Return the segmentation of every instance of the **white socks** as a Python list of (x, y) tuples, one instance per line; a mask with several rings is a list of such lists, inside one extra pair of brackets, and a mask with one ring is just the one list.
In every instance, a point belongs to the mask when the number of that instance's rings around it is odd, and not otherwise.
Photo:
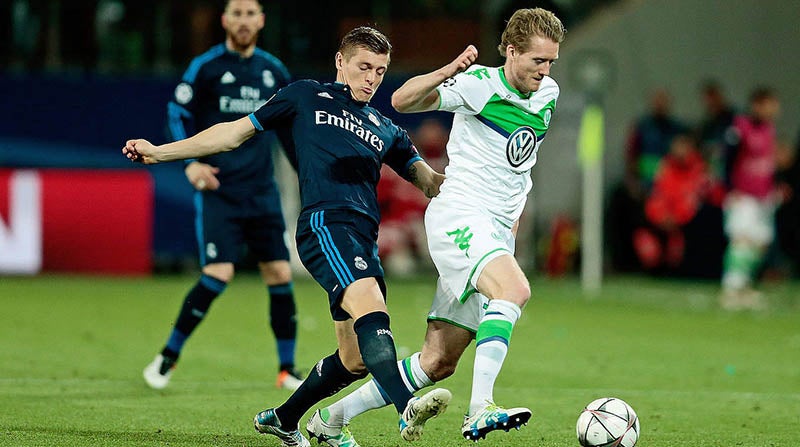
[[(367, 411), (391, 404), (390, 400), (379, 386), (375, 380), (370, 380), (348, 395), (326, 408), (330, 415), (326, 423), (335, 426), (341, 426), (349, 424), (351, 419)], [(421, 353), (417, 352), (402, 360), (398, 361), (398, 367), (404, 383), (411, 393), (433, 384), (431, 380), (421, 368), (419, 359)]]
[(521, 315), (520, 307), (509, 301), (494, 299), (489, 302), (486, 312), (479, 325), (476, 337), (476, 352), (474, 364), (472, 390), (469, 411), (470, 416), (484, 408), (488, 402), (493, 402), (493, 389), (495, 381), (501, 369), (508, 350), (508, 345), (514, 325)]

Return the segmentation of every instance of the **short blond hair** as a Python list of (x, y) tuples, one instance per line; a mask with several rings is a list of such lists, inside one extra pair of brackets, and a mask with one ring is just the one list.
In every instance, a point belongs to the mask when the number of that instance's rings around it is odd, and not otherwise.
[(516, 10), (509, 20), (502, 34), (500, 43), (497, 48), (501, 56), (505, 57), (507, 45), (513, 45), (519, 52), (527, 52), (531, 37), (538, 36), (546, 38), (558, 43), (562, 42), (566, 34), (566, 30), (562, 23), (555, 14), (542, 8), (529, 8)]

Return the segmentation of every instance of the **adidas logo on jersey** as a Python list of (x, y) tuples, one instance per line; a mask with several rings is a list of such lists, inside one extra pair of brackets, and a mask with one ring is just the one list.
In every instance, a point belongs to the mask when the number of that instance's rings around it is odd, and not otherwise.
[(230, 84), (235, 82), (236, 80), (235, 76), (229, 71), (226, 71), (224, 75), (221, 77), (220, 82), (223, 84)]

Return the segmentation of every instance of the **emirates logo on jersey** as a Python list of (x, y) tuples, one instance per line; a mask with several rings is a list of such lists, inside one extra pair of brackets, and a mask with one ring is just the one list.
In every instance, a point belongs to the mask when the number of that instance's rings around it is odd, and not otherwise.
[(535, 132), (531, 127), (523, 126), (514, 131), (508, 138), (506, 149), (507, 160), (512, 167), (516, 168), (522, 165), (530, 159), (535, 152), (537, 138)]

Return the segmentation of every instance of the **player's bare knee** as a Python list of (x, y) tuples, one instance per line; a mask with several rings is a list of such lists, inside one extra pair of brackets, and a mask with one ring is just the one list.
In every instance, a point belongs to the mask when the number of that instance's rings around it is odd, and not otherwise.
[(340, 352), (340, 360), (342, 361), (342, 365), (350, 372), (354, 374), (364, 374), (368, 372), (366, 367), (360, 357), (356, 358), (349, 356), (341, 356)]
[(270, 285), (285, 284), (292, 280), (291, 269), (288, 261), (270, 261), (272, 262), (260, 263), (259, 265), (262, 277), (265, 282)]
[(363, 362), (358, 363), (360, 364), (354, 365), (350, 365), (344, 364), (345, 368), (351, 373), (355, 375), (362, 375), (366, 376), (369, 372)]
[(203, 274), (214, 278), (218, 280), (226, 283), (230, 283), (234, 276), (234, 268), (233, 264), (229, 263), (213, 263), (205, 265), (202, 269)]
[(512, 302), (523, 308), (530, 298), (531, 294), (530, 283), (526, 280), (522, 281), (517, 281), (504, 287), (502, 295), (497, 298)]
[(280, 272), (270, 276), (267, 280), (267, 283), (271, 285), (284, 284), (288, 283), (292, 281), (292, 277), (290, 271)]

